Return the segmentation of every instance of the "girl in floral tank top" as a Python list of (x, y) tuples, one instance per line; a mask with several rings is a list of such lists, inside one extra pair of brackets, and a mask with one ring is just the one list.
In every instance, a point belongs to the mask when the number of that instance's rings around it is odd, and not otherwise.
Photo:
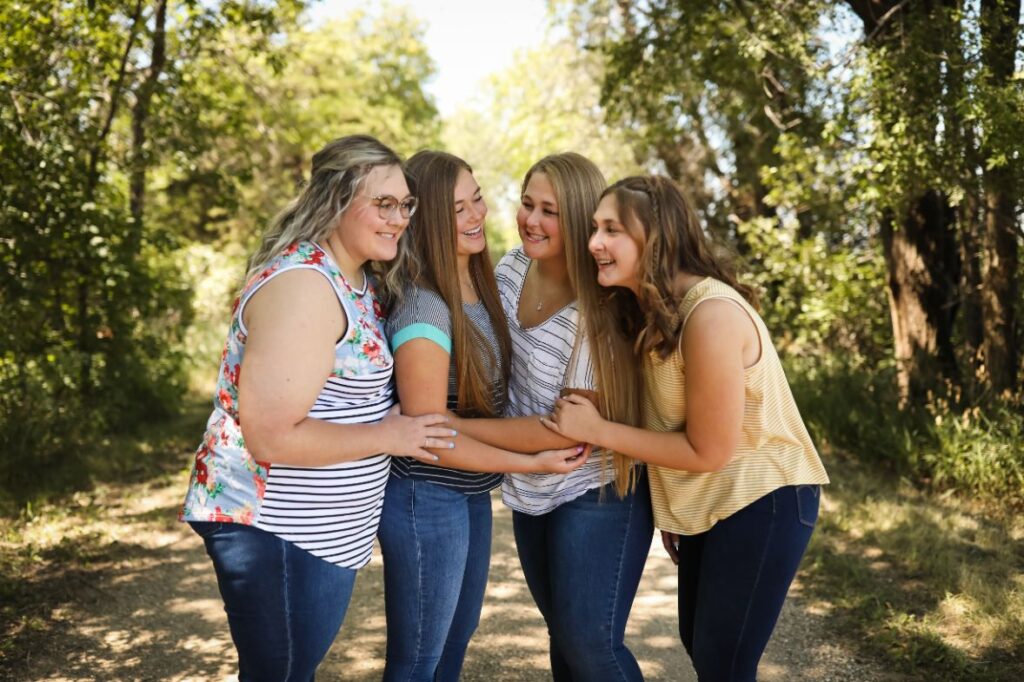
[(180, 518), (198, 532), (213, 563), (238, 658), (239, 680), (311, 679), (342, 623), (358, 568), (368, 562), (393, 454), (434, 461), (427, 447), (449, 447), (453, 434), (444, 415), (400, 416), (393, 407), (392, 359), (382, 328), (382, 315), (364, 267), (372, 261), (401, 263), (405, 250), (400, 239), (416, 206), (395, 153), (373, 138), (360, 135), (333, 140), (313, 157), (312, 177), (303, 191), (277, 218), (251, 261), (249, 276), (234, 306), (218, 377), (213, 410), (195, 460)]
[[(390, 463), (385, 453), (320, 468), (276, 466), (255, 459), (246, 449), (237, 408), (239, 376), (247, 335), (242, 315), (246, 302), (269, 280), (291, 269), (306, 268), (322, 273), (332, 284), (351, 324), (336, 348), (333, 369), (308, 416), (337, 423), (379, 423), (394, 403), (392, 384), (393, 363), (383, 332), (383, 315), (371, 285), (360, 291), (353, 289), (323, 248), (311, 242), (299, 242), (290, 246), (247, 284), (233, 306), (232, 320), (218, 375), (214, 406), (202, 444), (198, 449), (181, 519), (188, 521), (232, 522), (258, 526), (286, 538), (321, 558), (349, 568), (359, 568), (369, 561)], [(325, 500), (322, 492), (311, 498), (302, 489), (314, 481), (320, 490), (357, 486), (361, 493), (357, 502), (346, 501), (344, 492)], [(310, 526), (302, 513), (312, 507), (334, 506), (317, 516), (317, 526)], [(326, 520), (334, 524), (331, 531), (319, 531)]]

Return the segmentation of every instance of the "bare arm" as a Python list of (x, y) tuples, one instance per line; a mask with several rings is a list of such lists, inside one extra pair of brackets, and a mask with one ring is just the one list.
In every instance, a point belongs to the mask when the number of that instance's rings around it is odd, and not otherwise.
[[(559, 434), (544, 426), (540, 418), (549, 415), (538, 415), (502, 418), (484, 418), (468, 419), (449, 413), (450, 422), (454, 428), (492, 446), (526, 452), (535, 452), (552, 448), (567, 448), (580, 443)], [(597, 404), (597, 393), (591, 390), (567, 388), (562, 390), (564, 394), (579, 394)]]
[[(450, 355), (433, 341), (422, 338), (414, 338), (401, 345), (395, 352), (397, 382), (403, 413), (413, 415), (443, 412), (446, 407)], [(567, 473), (583, 463), (585, 458), (580, 456), (581, 450), (575, 447), (566, 449), (550, 450), (531, 455), (492, 446), (478, 440), (457, 427), (457, 436), (453, 439), (454, 448), (431, 449), (439, 458), (437, 464), (466, 471), (491, 472)], [(478, 420), (460, 420), (460, 426)]]
[(457, 431), (489, 445), (504, 449), (513, 449), (524, 452), (534, 452), (554, 448), (565, 448), (576, 445), (577, 441), (565, 437), (545, 427), (541, 421), (541, 415), (503, 418), (463, 418), (449, 414), (450, 423)]
[(450, 442), (451, 430), (442, 411), (415, 418), (392, 414), (376, 424), (336, 424), (306, 417), (333, 368), (335, 345), (348, 325), (332, 287), (321, 274), (310, 270), (296, 270), (279, 274), (253, 295), (244, 311), (248, 336), (239, 379), (239, 414), (246, 446), (256, 459), (281, 464), (313, 467), (354, 460), (383, 452), (433, 460), (435, 456), (420, 446), (427, 444), (442, 446)]
[(589, 436), (592, 443), (648, 463), (690, 472), (714, 472), (726, 466), (734, 454), (741, 431), (744, 408), (744, 372), (746, 366), (756, 361), (760, 351), (755, 328), (745, 313), (733, 304), (722, 301), (707, 301), (694, 310), (684, 331), (682, 346), (687, 374), (685, 384), (687, 410), (685, 430), (680, 432), (656, 432), (603, 420), (591, 403), (577, 396), (561, 399), (556, 406), (553, 420), (542, 420), (545, 425), (570, 438)]

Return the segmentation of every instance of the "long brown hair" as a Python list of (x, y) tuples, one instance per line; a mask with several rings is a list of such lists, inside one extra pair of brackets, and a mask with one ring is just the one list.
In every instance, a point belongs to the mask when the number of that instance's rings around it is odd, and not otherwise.
[[(566, 152), (544, 157), (530, 168), (523, 181), (522, 193), (535, 173), (544, 173), (553, 188), (558, 206), (558, 222), (563, 242), (568, 276), (583, 322), (578, 333), (585, 332), (589, 341), (597, 381), (598, 407), (605, 418), (622, 423), (637, 425), (640, 419), (638, 378), (634, 363), (621, 361), (630, 354), (631, 342), (615, 318), (613, 309), (602, 305), (597, 278), (597, 265), (588, 248), (592, 218), (606, 185), (605, 178), (595, 164), (581, 154)], [(616, 488), (620, 497), (635, 486), (633, 460), (618, 453), (610, 453), (615, 471)]]
[[(313, 155), (310, 179), (299, 193), (274, 219), (264, 234), (260, 246), (250, 258), (245, 282), (265, 268), (270, 261), (296, 241), (324, 242), (337, 228), (338, 220), (349, 207), (361, 184), (373, 168), (380, 166), (401, 166), (402, 160), (396, 153), (374, 137), (367, 135), (351, 135), (333, 140)], [(400, 239), (397, 257), (390, 264), (372, 264), (387, 295), (398, 293), (397, 272), (410, 270), (408, 240), (404, 237)]]
[(756, 308), (758, 303), (754, 289), (738, 281), (730, 258), (706, 235), (690, 200), (671, 180), (662, 176), (629, 176), (611, 185), (602, 196), (613, 195), (617, 199), (619, 217), (641, 249), (638, 277), (640, 281), (638, 300), (643, 317), (635, 348), (642, 355), (654, 351), (666, 358), (678, 346), (682, 328), (678, 313), (679, 295), (674, 289), (679, 273), (715, 278), (731, 286)]
[(454, 192), (460, 170), (473, 171), (463, 159), (444, 152), (426, 150), (418, 152), (406, 162), (404, 168), (413, 191), (419, 198), (419, 207), (410, 224), (411, 246), (419, 261), (419, 273), (410, 273), (410, 280), (420, 287), (437, 292), (448, 306), (452, 324), (452, 351), (455, 361), (459, 413), (468, 416), (499, 416), (488, 368), (499, 362), (503, 372), (502, 380), (506, 386), (510, 370), (511, 341), (506, 319), (500, 301), (491, 261), (486, 249), (469, 257), (469, 268), (472, 282), (489, 315), (501, 357), (495, 358), (481, 332), (465, 314), (457, 267), (457, 243)]

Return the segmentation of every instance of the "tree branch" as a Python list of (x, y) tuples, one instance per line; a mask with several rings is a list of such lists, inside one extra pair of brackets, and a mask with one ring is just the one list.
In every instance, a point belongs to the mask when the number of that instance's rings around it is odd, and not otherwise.
[(105, 120), (98, 137), (90, 153), (87, 183), (90, 194), (98, 179), (98, 166), (101, 155), (102, 146), (111, 129), (118, 107), (121, 92), (125, 79), (131, 51), (133, 49), (142, 11), (143, 0), (137, 0), (132, 17), (132, 22), (127, 42), (121, 58), (117, 77), (110, 98), (110, 106)]
[(8, 90), (8, 94), (13, 104), (15, 113), (21, 128), (22, 135), (26, 142), (31, 146), (36, 146), (36, 141), (32, 136), (24, 119), (24, 115), (22, 109), (14, 92)]

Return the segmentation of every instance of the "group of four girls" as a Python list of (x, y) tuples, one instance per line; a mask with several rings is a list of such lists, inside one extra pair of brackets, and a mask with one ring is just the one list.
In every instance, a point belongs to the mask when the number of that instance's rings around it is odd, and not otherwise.
[(521, 241), (492, 271), (484, 234), (487, 206), (469, 164), (447, 153), (424, 150), (405, 162), (376, 139), (358, 134), (332, 141), (315, 155), (309, 184), (275, 220), (254, 257), (233, 310), (211, 417), (196, 456), (182, 515), (202, 538), (213, 562), (238, 655), (240, 680), (310, 680), (341, 626), (356, 576), (378, 536), (384, 561), (387, 634), (385, 680), (456, 680), (481, 611), (491, 554), (491, 491), (499, 487), (512, 513), (518, 554), (531, 593), (547, 624), (554, 680), (640, 680), (641, 670), (623, 640), (655, 525), (679, 570), (679, 632), (701, 680), (752, 680), (817, 517), (820, 484), (828, 482), (752, 298), (709, 244), (688, 201), (670, 181), (657, 177), (630, 177), (609, 187), (594, 163), (572, 152), (538, 160), (524, 178), (517, 220)]

